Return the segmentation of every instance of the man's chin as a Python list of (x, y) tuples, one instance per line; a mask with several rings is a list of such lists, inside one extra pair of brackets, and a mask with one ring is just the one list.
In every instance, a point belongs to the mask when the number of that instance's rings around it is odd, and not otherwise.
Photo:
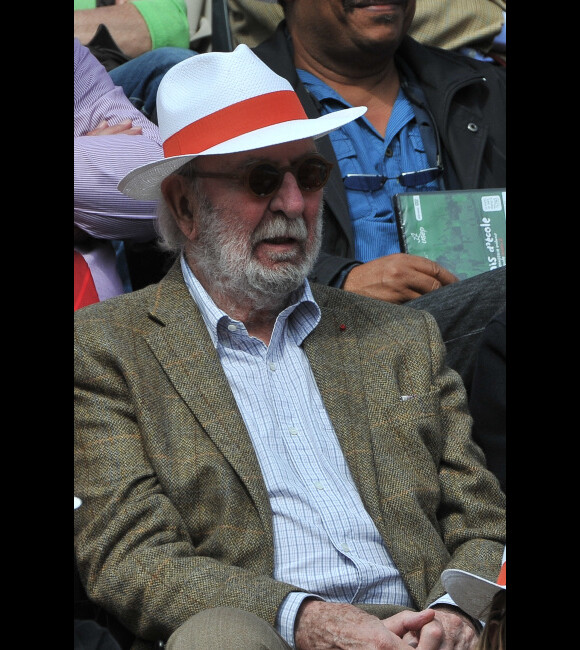
[(305, 263), (303, 258), (298, 264), (295, 260), (279, 260), (277, 261), (269, 260), (267, 264), (257, 264), (247, 273), (246, 278), (249, 284), (254, 291), (261, 292), (268, 295), (280, 295), (287, 294), (295, 290), (302, 285), (311, 269), (311, 265)]

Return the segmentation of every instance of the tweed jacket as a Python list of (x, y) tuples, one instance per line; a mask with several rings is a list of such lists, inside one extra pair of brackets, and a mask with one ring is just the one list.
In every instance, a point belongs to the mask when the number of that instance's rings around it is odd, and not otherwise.
[[(423, 45), (407, 35), (396, 53), (395, 62), (423, 91), (441, 138), (445, 185), (447, 189), (464, 189), (506, 187), (506, 69), (453, 52)], [(317, 140), (318, 151), (334, 165), (325, 192), (324, 228), (322, 249), (310, 279), (325, 284), (332, 284), (342, 270), (354, 262), (354, 235), (340, 169), (329, 136)], [(298, 77), (293, 60), (292, 43), (283, 20), (272, 36), (254, 49), (255, 53), (275, 72), (289, 81), (295, 90), (308, 117), (317, 117), (321, 114), (318, 101), (310, 95)]]
[[(116, 617), (139, 638), (132, 648), (151, 648), (154, 639), (166, 639), (189, 616), (205, 608), (222, 605), (244, 607), (274, 625), (277, 611), (287, 594), (301, 588), (272, 579), (274, 557), (272, 519), (265, 484), (249, 436), (199, 310), (189, 293), (177, 262), (158, 284), (78, 310), (75, 316), (75, 493), (84, 503), (75, 512), (75, 553), (80, 576), (90, 598)], [(495, 581), (505, 542), (505, 498), (493, 474), (485, 469), (483, 452), (471, 440), (465, 391), (458, 375), (443, 365), (444, 349), (435, 320), (426, 312), (386, 303), (322, 285), (312, 285), (314, 295), (322, 311), (321, 322), (302, 344), (358, 489), (393, 558), (418, 610), (443, 593), (439, 577), (445, 567), (463, 568)], [(402, 609), (387, 604), (361, 607), (384, 617)]]

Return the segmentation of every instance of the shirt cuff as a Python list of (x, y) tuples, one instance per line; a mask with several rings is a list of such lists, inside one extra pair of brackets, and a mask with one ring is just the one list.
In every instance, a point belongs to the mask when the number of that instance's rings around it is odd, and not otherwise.
[(343, 269), (329, 285), (333, 286), (337, 288), (342, 288), (347, 275), (354, 267), (359, 265), (359, 263), (353, 263)]
[(305, 598), (314, 598), (318, 600), (324, 599), (312, 594), (301, 592), (291, 592), (286, 597), (278, 611), (276, 622), (276, 627), (278, 632), (286, 642), (293, 648), (295, 648), (294, 634), (295, 620), (299, 609)]
[(485, 625), (485, 621), (477, 619), (471, 616), (458, 606), (448, 594), (445, 595), (436, 600), (428, 606), (431, 608), (435, 605), (440, 604), (444, 604), (449, 605), (456, 608), (461, 611), (463, 615), (468, 617), (473, 623), (475, 627), (477, 632), (480, 633)]

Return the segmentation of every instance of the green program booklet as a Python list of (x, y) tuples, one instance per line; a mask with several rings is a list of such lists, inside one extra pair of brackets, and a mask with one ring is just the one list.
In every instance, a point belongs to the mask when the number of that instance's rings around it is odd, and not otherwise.
[(436, 261), (456, 275), (461, 280), (506, 265), (506, 188), (497, 189), (440, 191), (395, 194), (394, 201), (400, 243), (402, 252), (418, 255)]

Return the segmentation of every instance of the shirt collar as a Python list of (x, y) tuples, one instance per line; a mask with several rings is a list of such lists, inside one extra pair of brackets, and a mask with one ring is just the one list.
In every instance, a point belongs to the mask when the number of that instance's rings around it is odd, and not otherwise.
[[(316, 327), (320, 320), (320, 309), (313, 296), (309, 283), (305, 281), (303, 285), (291, 295), (291, 304), (279, 314), (276, 321), (275, 330), (281, 331), (287, 321), (288, 324), (287, 332), (297, 345), (301, 344), (308, 334)], [(194, 274), (182, 255), (180, 261), (181, 267), (185, 282), (192, 297), (198, 306), (213, 343), (216, 348), (219, 340), (218, 329), (219, 324), (224, 321), (226, 326), (231, 323), (238, 323), (216, 305)]]
[[(297, 71), (302, 82), (314, 98), (320, 103), (322, 112), (329, 112), (332, 110), (329, 102), (335, 102), (341, 107), (347, 108), (352, 106), (325, 82), (309, 72), (298, 68)], [(384, 139), (388, 143), (399, 131), (403, 126), (415, 118), (415, 114), (411, 103), (405, 94), (401, 86), (397, 95)], [(345, 131), (350, 128), (358, 128), (358, 119), (342, 128)], [(370, 125), (366, 117), (362, 115), (362, 119)]]
[(336, 101), (344, 107), (352, 107), (338, 93), (321, 79), (306, 70), (301, 69), (297, 69), (298, 76), (304, 85), (313, 96), (320, 102), (331, 100), (331, 99)]

